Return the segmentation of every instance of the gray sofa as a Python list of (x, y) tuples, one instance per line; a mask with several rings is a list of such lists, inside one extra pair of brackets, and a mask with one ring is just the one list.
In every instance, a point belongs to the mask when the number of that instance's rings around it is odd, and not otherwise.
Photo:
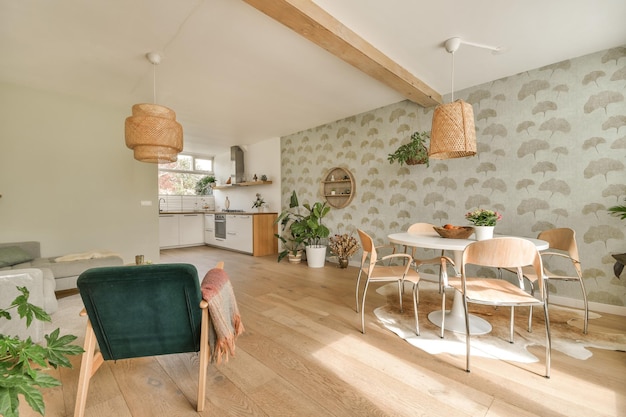
[(95, 255), (90, 258), (75, 256), (76, 260), (63, 261), (57, 262), (56, 260), (60, 256), (42, 258), (40, 250), (40, 242), (34, 241), (26, 241), (22, 242), (0, 243), (0, 271), (6, 270), (36, 268), (41, 269), (44, 273), (44, 277), (50, 272), (54, 278), (56, 291), (76, 288), (76, 282), (79, 275), (86, 270), (94, 267), (111, 266), (123, 265), (123, 259), (116, 255), (106, 256), (100, 257)]

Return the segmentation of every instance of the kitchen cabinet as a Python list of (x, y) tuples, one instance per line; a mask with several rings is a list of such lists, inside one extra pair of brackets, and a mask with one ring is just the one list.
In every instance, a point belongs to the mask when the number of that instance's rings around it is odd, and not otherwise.
[(173, 247), (179, 245), (179, 223), (178, 218), (176, 214), (168, 214), (164, 215), (159, 215), (159, 239), (160, 247)]
[(201, 245), (204, 243), (203, 232), (203, 222), (202, 215), (197, 213), (188, 213), (184, 214), (159, 214), (159, 244), (160, 248), (187, 246)]
[(179, 215), (179, 237), (181, 246), (200, 245), (204, 244), (203, 223), (203, 219), (202, 214), (195, 213), (191, 214), (185, 214)]
[(277, 225), (273, 223), (277, 217), (276, 213), (256, 213), (252, 214), (226, 214), (226, 239), (215, 239), (214, 223), (215, 217), (213, 214), (205, 214), (205, 222), (204, 233), (205, 243), (208, 245), (250, 254), (254, 256), (263, 256), (277, 254), (278, 248), (277, 243), (277, 239), (274, 235), (277, 231)]
[(217, 243), (215, 236), (215, 214), (204, 214), (204, 240), (205, 244), (213, 245)]
[(253, 253), (253, 222), (252, 215), (229, 215), (226, 219), (226, 238), (224, 245), (228, 248), (248, 253)]

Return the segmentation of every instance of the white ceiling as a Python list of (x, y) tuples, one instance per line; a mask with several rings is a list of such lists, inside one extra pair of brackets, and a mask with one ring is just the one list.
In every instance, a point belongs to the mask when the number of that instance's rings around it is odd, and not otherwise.
[[(240, 0), (0, 0), (0, 81), (37, 87), (129, 108), (137, 102), (153, 102), (153, 67), (143, 56), (150, 51), (159, 51), (164, 58), (156, 70), (157, 102), (175, 110), (189, 142), (206, 143), (217, 154), (232, 145), (243, 145), (296, 132), (403, 100), (399, 94), (293, 32)], [(321, 7), (439, 93), (448, 94), (451, 90), (451, 56), (442, 48), (445, 40), (456, 35), (469, 42), (507, 47), (508, 53), (495, 56), (486, 50), (463, 45), (455, 55), (455, 91), (571, 58), (626, 44), (626, 0), (471, 0), (313, 0)]]

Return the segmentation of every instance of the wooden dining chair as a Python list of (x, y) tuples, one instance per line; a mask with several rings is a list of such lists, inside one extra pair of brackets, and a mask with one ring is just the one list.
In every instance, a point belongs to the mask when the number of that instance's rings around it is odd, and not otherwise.
[[(371, 282), (396, 282), (398, 286), (398, 290), (400, 311), (403, 312), (403, 302), (402, 304), (404, 281), (412, 282), (412, 291), (416, 329), (416, 334), (419, 335), (419, 326), (417, 309), (418, 305), (418, 288), (420, 277), (418, 272), (411, 268), (412, 264), (412, 258), (409, 254), (401, 253), (394, 253), (379, 258), (376, 247), (372, 239), (368, 234), (361, 230), (357, 229), (361, 242), (363, 252), (361, 264), (356, 284), (356, 311), (359, 312), (359, 294), (360, 282), (362, 275), (366, 276), (360, 309), (361, 317), (362, 333), (365, 333), (364, 317), (365, 305), (365, 301), (368, 288)], [(403, 265), (393, 265), (395, 264), (384, 265), (383, 261), (402, 260)]]
[[(445, 251), (441, 250), (440, 256), (426, 259), (418, 259), (415, 257), (416, 247), (411, 247), (411, 255), (414, 260), (421, 265), (425, 265), (429, 264), (434, 265), (446, 265), (455, 267), (455, 265), (451, 258), (445, 256), (445, 262), (441, 263), (444, 256)], [(430, 235), (437, 236), (438, 234), (434, 229), (434, 225), (430, 223), (420, 222), (412, 224), (407, 230), (407, 233), (417, 235)], [(440, 268), (438, 276), (439, 293), (442, 293), (444, 285), (444, 281), (443, 276), (448, 273), (445, 268)], [(407, 245), (404, 245), (404, 253), (407, 253)]]
[[(105, 361), (188, 352), (199, 352), (199, 375), (197, 397), (197, 411), (204, 410), (207, 366), (209, 362), (209, 325), (208, 302), (203, 300), (196, 268), (189, 264), (157, 264), (153, 265), (107, 267), (90, 269), (79, 275), (77, 285), (85, 307), (82, 313), (88, 317), (77, 391), (74, 416), (83, 417), (90, 380)], [(224, 267), (221, 262), (217, 268)]]
[[(549, 295), (548, 284), (550, 280), (559, 281), (576, 281), (580, 284), (583, 300), (584, 315), (583, 332), (586, 335), (588, 331), (588, 321), (589, 315), (587, 295), (582, 274), (582, 270), (575, 235), (575, 231), (569, 228), (555, 228), (540, 232), (537, 238), (545, 241), (549, 243), (549, 249), (541, 252), (542, 259), (544, 264), (543, 275), (547, 300), (549, 301)], [(534, 291), (534, 287), (538, 281), (538, 277), (532, 268), (523, 268), (524, 277), (531, 283), (532, 294)], [(566, 269), (558, 270), (552, 268), (557, 266), (557, 259), (561, 259), (565, 261), (558, 265)], [(532, 322), (532, 309), (530, 309), (529, 328)], [(550, 271), (545, 265), (550, 262)]]
[[(509, 342), (513, 344), (514, 326), (514, 307), (519, 306), (543, 306), (545, 319), (546, 343), (546, 358), (545, 377), (550, 378), (551, 344), (550, 329), (544, 278), (542, 272), (543, 266), (541, 257), (534, 243), (526, 239), (514, 237), (503, 237), (474, 242), (468, 245), (462, 254), (461, 275), (461, 280), (451, 280), (450, 284), (463, 296), (463, 301), (466, 329), (466, 371), (470, 372), (470, 330), (468, 304), (472, 303), (496, 306), (510, 306), (510, 329)], [(517, 280), (515, 284), (503, 279), (471, 276), (469, 265), (496, 268), (506, 268), (517, 271)], [(529, 266), (532, 268), (538, 278), (539, 297), (535, 297), (524, 290), (524, 279), (521, 268)]]

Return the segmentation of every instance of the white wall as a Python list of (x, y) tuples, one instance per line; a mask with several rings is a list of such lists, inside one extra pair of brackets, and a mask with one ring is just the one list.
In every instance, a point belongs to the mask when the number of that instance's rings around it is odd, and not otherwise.
[[(0, 205), (0, 242), (32, 240), (40, 241), (43, 256), (52, 256), (98, 249), (107, 249), (120, 253), (126, 262), (133, 262), (135, 254), (143, 254), (147, 260), (159, 261), (158, 238), (157, 165), (136, 162), (124, 142), (124, 119), (131, 114), (129, 109), (116, 108), (67, 96), (0, 83)], [(141, 206), (140, 201), (150, 201), (152, 206)]]

